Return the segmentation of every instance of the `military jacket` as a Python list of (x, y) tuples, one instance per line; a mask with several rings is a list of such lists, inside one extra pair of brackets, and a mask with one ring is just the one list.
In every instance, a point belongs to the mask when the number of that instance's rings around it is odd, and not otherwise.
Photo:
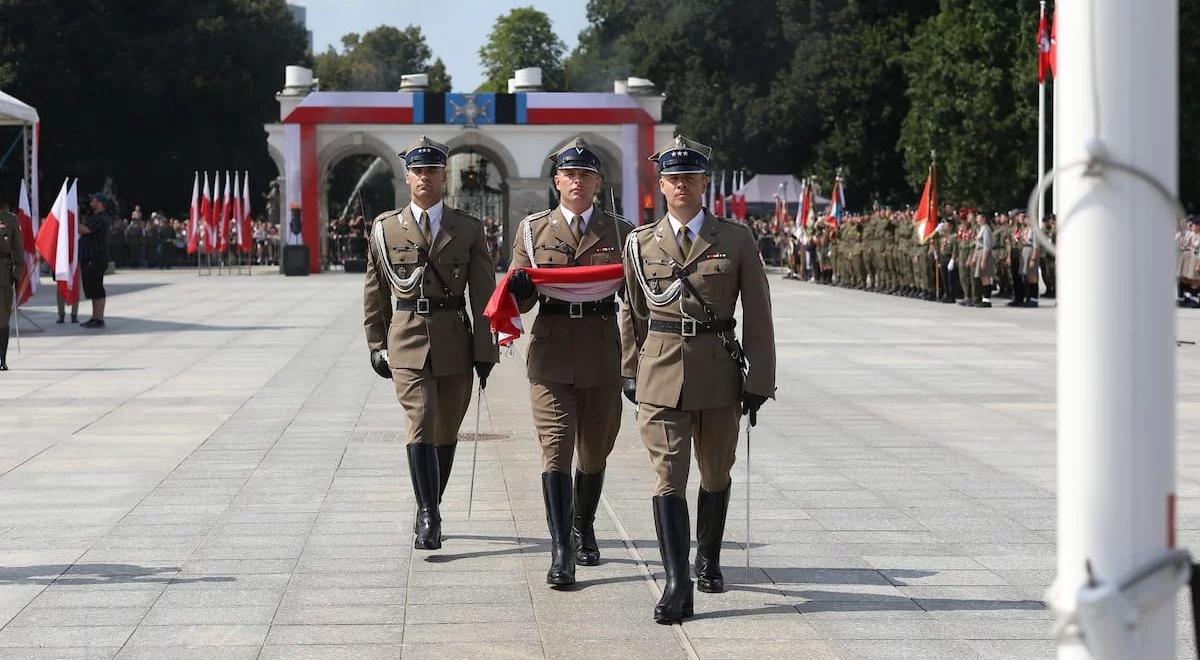
[(23, 276), (25, 271), (24, 246), (16, 215), (9, 212), (0, 213), (0, 311), (2, 322), (7, 323), (13, 303), (13, 287)]
[[(618, 384), (621, 377), (622, 343), (616, 315), (586, 315), (581, 318), (571, 318), (569, 314), (539, 314), (533, 323), (527, 359), (527, 374), (530, 379), (569, 384), (582, 388)], [(586, 230), (577, 246), (561, 207), (526, 217), (520, 224), (514, 239), (511, 268), (549, 268), (571, 266), (611, 265), (621, 263), (621, 247), (633, 226), (594, 208)], [(535, 295), (518, 302), (522, 312), (528, 312), (539, 302), (563, 302)]]
[[(429, 246), (411, 212), (411, 205), (385, 213), (377, 216), (369, 242), (368, 262), (364, 288), (364, 325), (370, 350), (386, 349), (391, 367), (421, 369), (428, 362), (435, 377), (469, 372), (475, 362), (498, 362), (498, 352), (483, 311), (495, 287), (494, 265), (486, 249), (482, 222), (446, 205), (437, 233)], [(462, 310), (436, 310), (426, 314), (413, 310), (396, 310), (393, 298), (413, 303), (424, 297), (433, 308), (447, 297), (468, 295), (469, 306)]]
[[(685, 258), (673, 232), (669, 217), (635, 230), (628, 239), (624, 255), (628, 306), (622, 309), (622, 337), (637, 347), (636, 352), (626, 351), (622, 371), (627, 378), (636, 376), (638, 401), (690, 411), (737, 404), (743, 390), (768, 397), (774, 397), (776, 361), (770, 295), (765, 272), (752, 233), (742, 224), (717, 218), (705, 210), (705, 219), (689, 255)], [(684, 319), (709, 320), (701, 304), (682, 287), (676, 300), (657, 306), (649, 298), (669, 292), (678, 267), (719, 319), (732, 319), (739, 297), (744, 315), (739, 333), (749, 369), (743, 384), (738, 364), (714, 332), (685, 336), (677, 332), (648, 331), (649, 321), (655, 319), (679, 322)]]

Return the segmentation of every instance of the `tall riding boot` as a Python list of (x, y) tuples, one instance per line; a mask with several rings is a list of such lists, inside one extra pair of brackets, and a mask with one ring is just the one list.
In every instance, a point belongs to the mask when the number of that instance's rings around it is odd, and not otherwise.
[(9, 330), (7, 327), (0, 330), (0, 371), (4, 371), (8, 370), (7, 362), (6, 362), (9, 343)]
[(693, 602), (694, 598), (693, 587), (689, 574), (690, 535), (687, 504), (684, 499), (673, 496), (654, 496), (652, 502), (658, 543), (666, 577), (663, 595), (654, 610), (654, 620), (661, 624), (671, 624), (679, 622), (684, 618), (694, 616)]
[(439, 470), (439, 503), (440, 503), (448, 482), (452, 469), (456, 448), (456, 444), (449, 444), (447, 445), (435, 445)]
[(439, 471), (436, 451), (433, 445), (422, 443), (409, 443), (407, 447), (409, 470), (418, 507), (415, 529), (414, 549), (439, 550), (442, 543), (440, 510), (439, 505)]
[[(439, 472), (439, 510), (452, 468), (456, 446), (454, 443), (450, 445), (434, 445), (438, 460)], [(417, 516), (414, 517), (413, 533), (417, 534)], [(418, 515), (420, 508), (420, 502), (417, 503)]]
[(604, 478), (604, 471), (589, 475), (577, 470), (575, 474), (574, 489), (574, 513), (572, 529), (572, 541), (577, 554), (577, 563), (586, 566), (594, 566), (599, 564), (599, 552), (594, 530), (594, 520), (602, 490)]
[(572, 487), (570, 474), (553, 471), (542, 473), (543, 494), (547, 521), (551, 539), (551, 565), (546, 577), (546, 583), (557, 586), (567, 586), (575, 584), (575, 553), (571, 539), (572, 505)]
[(698, 496), (696, 533), (697, 537), (697, 551), (695, 563), (696, 580), (699, 591), (707, 593), (720, 593), (724, 591), (724, 583), (720, 565), (720, 555), (731, 489), (731, 484), (722, 492), (709, 492), (700, 487)]

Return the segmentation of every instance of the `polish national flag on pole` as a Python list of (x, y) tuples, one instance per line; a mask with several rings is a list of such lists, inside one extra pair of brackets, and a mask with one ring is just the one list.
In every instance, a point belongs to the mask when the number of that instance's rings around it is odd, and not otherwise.
[(230, 178), (230, 172), (226, 172), (223, 192), (223, 196), (218, 204), (218, 213), (217, 236), (216, 240), (217, 252), (222, 253), (226, 252), (229, 230), (229, 223), (231, 199)]
[[(616, 293), (624, 283), (623, 265), (618, 264), (595, 266), (583, 266), (556, 268), (529, 268), (525, 269), (538, 292), (547, 296), (572, 303), (590, 302), (600, 300)], [(514, 271), (509, 271), (500, 280), (486, 306), (483, 315), (488, 318), (492, 332), (500, 346), (506, 346), (519, 338), (523, 331), (520, 311), (516, 299), (509, 291), (509, 282)]]
[(250, 196), (247, 171), (243, 174), (241, 196), (239, 224), (240, 229), (239, 231), (240, 249), (244, 252), (250, 252), (253, 246), (251, 223), (252, 216), (250, 204)]
[(38, 252), (51, 268), (60, 293), (68, 304), (78, 303), (78, 206), (76, 184), (64, 182), (50, 212), (43, 222), (37, 234), (36, 241)]
[(37, 223), (31, 212), (28, 192), (25, 181), (21, 180), (17, 212), (18, 226), (21, 235), (24, 254), (25, 271), (23, 277), (17, 284), (17, 295), (16, 306), (19, 307), (30, 299), (37, 290), (39, 279), (38, 274), (36, 238), (38, 228)]
[(210, 191), (207, 171), (203, 178), (203, 185), (200, 209), (200, 219), (204, 226), (203, 231), (200, 238), (202, 251), (208, 252), (212, 244), (213, 234), (215, 233), (212, 229), (212, 199)]
[(725, 213), (724, 175), (723, 170), (718, 177), (715, 194), (714, 207), (712, 211), (715, 216), (720, 217), (724, 217)]
[(233, 184), (232, 193), (231, 210), (228, 214), (230, 218), (228, 229), (226, 233), (233, 239), (231, 243), (231, 248), (236, 249), (240, 241), (237, 234), (240, 230), (241, 204), (240, 172), (233, 172)]
[(194, 177), (186, 236), (188, 254), (195, 254), (198, 249), (200, 226), (199, 173), (195, 172)]

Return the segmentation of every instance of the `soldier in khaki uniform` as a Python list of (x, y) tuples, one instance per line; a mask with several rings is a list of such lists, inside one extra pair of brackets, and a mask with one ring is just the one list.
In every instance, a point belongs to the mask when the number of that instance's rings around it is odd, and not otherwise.
[[(694, 446), (701, 479), (697, 509), (697, 552), (695, 571), (701, 592), (721, 592), (724, 587), (719, 561), (741, 414), (748, 414), (753, 425), (758, 408), (775, 393), (775, 349), (770, 297), (766, 276), (750, 230), (737, 223), (717, 218), (701, 207), (711, 149), (681, 137), (653, 156), (669, 212), (662, 220), (635, 230), (627, 241), (624, 253), (628, 307), (622, 310), (624, 339), (638, 348), (627, 352), (622, 368), (628, 393), (638, 402), (638, 427), (658, 478), (653, 510), (659, 547), (666, 574), (666, 587), (653, 615), (658, 623), (673, 623), (693, 614), (693, 593), (688, 571), (689, 527), (686, 491), (690, 459)], [(744, 350), (736, 346), (733, 313), (740, 297), (744, 321)], [(744, 377), (741, 370), (742, 356), (750, 363)]]
[(407, 415), (407, 458), (418, 509), (414, 526), (414, 549), (439, 549), (441, 545), (440, 499), (451, 471), (459, 427), (469, 404), (473, 381), (472, 366), (479, 377), (481, 390), (499, 355), (482, 314), (495, 286), (493, 264), (487, 252), (482, 224), (476, 219), (444, 205), (442, 196), (445, 185), (448, 148), (423, 136), (400, 156), (404, 157), (412, 204), (377, 216), (371, 233), (364, 293), (365, 329), (373, 369), (382, 377), (393, 379), (397, 396)]
[[(621, 410), (621, 346), (616, 301), (612, 295), (597, 300), (573, 303), (538, 294), (524, 269), (618, 264), (622, 260), (620, 247), (633, 226), (609, 212), (598, 209), (593, 202), (602, 182), (601, 161), (580, 137), (548, 158), (555, 163), (554, 184), (560, 195), (560, 207), (527, 216), (515, 233), (510, 289), (523, 313), (538, 305), (527, 360), (533, 416), (542, 453), (542, 482), (547, 521), (552, 542), (551, 564), (546, 582), (559, 587), (575, 584), (575, 563), (593, 567), (600, 562), (593, 524), (603, 485), (606, 462), (619, 431)], [(579, 456), (572, 485), (572, 454)]]
[(0, 371), (7, 371), (7, 351), (9, 343), (9, 320), (13, 313), (14, 300), (14, 287), (23, 277), (25, 270), (24, 252), (22, 238), (16, 216), (10, 212), (7, 202), (0, 202)]

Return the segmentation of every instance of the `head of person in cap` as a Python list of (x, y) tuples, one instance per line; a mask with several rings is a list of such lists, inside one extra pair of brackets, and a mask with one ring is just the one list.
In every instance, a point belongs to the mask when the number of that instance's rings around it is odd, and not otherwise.
[(104, 211), (109, 207), (110, 199), (105, 193), (101, 192), (90, 193), (88, 197), (89, 205), (93, 213), (99, 213)]
[(429, 208), (441, 201), (447, 180), (446, 166), (450, 148), (423, 135), (399, 155), (405, 160), (406, 180), (414, 201), (422, 208)]
[(650, 157), (655, 162), (659, 178), (660, 190), (666, 199), (667, 206), (672, 215), (684, 222), (694, 217), (701, 209), (703, 202), (703, 195), (709, 179), (707, 173), (712, 151), (710, 147), (694, 141), (680, 134), (674, 138), (673, 142)]
[(559, 194), (561, 205), (575, 215), (582, 214), (592, 207), (596, 195), (603, 181), (600, 159), (582, 137), (578, 137), (563, 148), (549, 155), (548, 159), (553, 163), (553, 182)]

